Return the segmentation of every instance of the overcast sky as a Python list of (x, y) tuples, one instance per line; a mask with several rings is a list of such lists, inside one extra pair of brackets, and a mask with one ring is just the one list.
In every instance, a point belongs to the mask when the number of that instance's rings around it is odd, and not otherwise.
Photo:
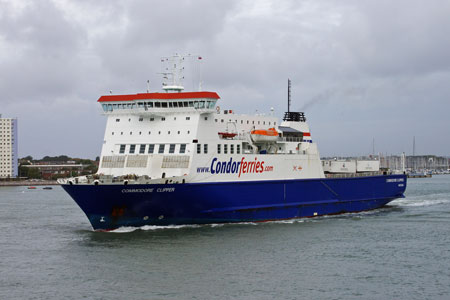
[[(278, 117), (286, 110), (287, 78), (292, 80), (292, 110), (304, 110), (310, 126), (313, 140), (317, 142), (322, 156), (372, 154), (372, 139), (375, 139), (375, 151), (389, 154), (412, 153), (413, 136), (416, 136), (416, 154), (450, 155), (450, 1), (386, 0), (362, 1), (358, 0), (264, 1), (199, 0), (195, 1), (120, 1), (106, 0), (84, 1), (34, 1), (0, 0), (0, 113), (5, 117), (19, 117), (19, 156), (67, 155), (77, 157), (94, 158), (100, 154), (106, 121), (96, 100), (111, 90), (116, 94), (146, 92), (146, 81), (150, 79), (152, 91), (160, 91), (160, 58), (177, 53), (190, 53), (202, 56), (203, 90), (216, 91), (221, 96), (220, 107), (243, 113), (268, 113), (273, 106)], [(186, 89), (193, 89), (190, 81), (185, 83)]]

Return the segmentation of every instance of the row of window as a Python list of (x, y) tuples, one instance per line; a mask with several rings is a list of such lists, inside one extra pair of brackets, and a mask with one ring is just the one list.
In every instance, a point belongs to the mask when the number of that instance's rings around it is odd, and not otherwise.
[[(121, 154), (125, 154), (128, 147), (128, 151), (127, 153), (131, 154), (140, 153), (138, 154), (143, 154), (147, 153), (150, 154), (157, 153), (161, 154), (165, 153), (166, 146), (167, 144), (143, 144), (138, 145), (134, 144), (128, 145), (123, 144), (121, 145), (120, 146), (119, 153)], [(179, 146), (178, 153), (183, 154), (186, 152), (186, 144), (179, 144)], [(175, 153), (176, 147), (177, 144), (169, 144), (169, 153)], [(154, 151), (157, 150), (157, 152)]]
[[(165, 117), (161, 117), (160, 120), (161, 121), (165, 121), (166, 119)], [(149, 121), (155, 121), (155, 118), (151, 117), (153, 118), (149, 118)], [(141, 117), (142, 118), (137, 119), (141, 122), (145, 119)], [(120, 122), (120, 120), (122, 119), (118, 118), (117, 117), (116, 122)], [(186, 116), (186, 120), (190, 120), (190, 119), (189, 115), (187, 118)], [(131, 118), (129, 118), (128, 121), (131, 122)], [(176, 117), (174, 117), (174, 120), (176, 120)], [(205, 120), (207, 120), (207, 117), (205, 117)]]
[[(225, 120), (224, 119), (220, 119), (221, 124), (222, 122), (223, 124)], [(246, 124), (250, 124), (250, 121), (248, 120), (246, 120)], [(260, 125), (261, 123), (261, 121), (257, 121), (257, 124)], [(266, 121), (262, 121), (263, 125), (267, 124), (266, 123)], [(240, 123), (243, 124), (244, 124), (244, 120), (241, 120)], [(252, 122), (253, 126), (255, 123), (254, 119)], [(216, 122), (220, 121), (217, 119), (215, 119), (215, 123)], [(229, 118), (228, 122), (232, 122), (231, 118), (230, 120)], [(234, 120), (237, 125), (238, 121), (236, 120)], [(271, 123), (269, 120), (268, 125), (271, 125)], [(275, 121), (273, 125), (276, 126), (276, 122)]]
[(178, 108), (191, 107), (197, 109), (213, 109), (217, 100), (199, 101), (172, 101), (168, 100), (166, 101), (149, 101), (134, 103), (106, 104), (102, 104), (103, 110), (106, 112), (121, 109), (129, 109), (142, 108), (146, 110), (150, 108)]
[[(119, 149), (119, 153), (122, 154), (128, 153), (129, 154), (144, 154), (146, 153), (151, 154), (156, 153), (161, 154), (165, 153), (166, 145), (170, 146), (169, 147), (169, 153), (175, 153), (177, 144), (142, 144), (138, 145), (134, 144), (127, 145), (125, 144), (121, 144)], [(233, 153), (240, 154), (241, 152), (241, 144), (217, 144), (217, 153), (221, 154), (223, 148), (223, 154), (235, 154)], [(203, 148), (203, 154), (208, 154), (208, 144), (197, 144), (196, 148), (197, 154), (201, 154)], [(186, 144), (179, 144), (179, 149), (178, 153), (182, 154), (186, 153)]]
[[(130, 130), (129, 135), (133, 135), (133, 132), (131, 131)], [(161, 135), (162, 132), (160, 131), (158, 131), (158, 135)], [(170, 135), (171, 133), (171, 131), (167, 131), (167, 134)], [(142, 135), (142, 132), (140, 131), (137, 133), (140, 135)], [(148, 135), (151, 135), (151, 131), (148, 131)], [(177, 134), (181, 134), (181, 131), (177, 131)], [(123, 135), (124, 133), (125, 132), (120, 132), (120, 135)], [(189, 129), (187, 132), (188, 136), (190, 133)], [(116, 133), (112, 132), (111, 131), (111, 135), (113, 135)]]
[[(223, 152), (224, 154), (228, 154), (228, 149), (230, 154), (234, 154), (236, 149), (236, 154), (240, 154), (241, 152), (241, 145), (239, 144), (236, 145), (232, 144), (217, 144), (217, 153), (220, 154), (221, 154), (222, 150), (222, 145), (223, 147)], [(203, 154), (207, 154), (208, 152), (208, 144), (203, 144)], [(201, 154), (202, 146), (201, 144), (197, 144), (197, 154)]]

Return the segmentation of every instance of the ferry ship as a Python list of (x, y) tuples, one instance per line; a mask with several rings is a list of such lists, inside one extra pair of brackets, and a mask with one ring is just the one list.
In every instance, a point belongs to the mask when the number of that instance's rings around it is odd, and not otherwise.
[(378, 171), (333, 173), (330, 167), (324, 172), (327, 163), (321, 161), (317, 145), (313, 139), (304, 112), (290, 112), (290, 87), (288, 91), (288, 109), (280, 124), (275, 116), (258, 114), (254, 115), (237, 114), (234, 110), (224, 110), (218, 105), (221, 100), (216, 92), (207, 91), (185, 92), (182, 84), (183, 56), (177, 55), (161, 59), (169, 66), (164, 74), (166, 81), (161, 92), (101, 96), (98, 100), (107, 119), (106, 127), (98, 172), (94, 175), (60, 179), (59, 183), (85, 213), (94, 230), (111, 230), (126, 226), (198, 224), (241, 222), (259, 222), (365, 211), (379, 208), (399, 197), (404, 197), (407, 179), (404, 174), (396, 175)]

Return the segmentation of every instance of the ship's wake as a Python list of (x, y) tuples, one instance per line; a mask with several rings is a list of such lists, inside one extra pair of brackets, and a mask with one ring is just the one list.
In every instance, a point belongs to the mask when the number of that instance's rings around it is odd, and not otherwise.
[(416, 196), (409, 196), (405, 198), (395, 200), (391, 202), (391, 206), (392, 205), (403, 207), (420, 207), (437, 205), (446, 204), (450, 203), (450, 195), (447, 193), (438, 193), (436, 194), (432, 194)]

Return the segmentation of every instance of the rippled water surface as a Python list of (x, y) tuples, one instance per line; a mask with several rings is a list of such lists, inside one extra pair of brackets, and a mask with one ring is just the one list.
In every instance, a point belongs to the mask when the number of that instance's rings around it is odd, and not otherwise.
[(442, 175), (429, 178), (408, 180), (407, 197), (393, 202), (388, 206), (371, 212), (293, 221), (223, 225), (126, 228), (107, 233), (93, 232), (84, 214), (61, 188), (29, 190), (25, 187), (0, 187), (0, 299), (450, 299), (450, 176)]

